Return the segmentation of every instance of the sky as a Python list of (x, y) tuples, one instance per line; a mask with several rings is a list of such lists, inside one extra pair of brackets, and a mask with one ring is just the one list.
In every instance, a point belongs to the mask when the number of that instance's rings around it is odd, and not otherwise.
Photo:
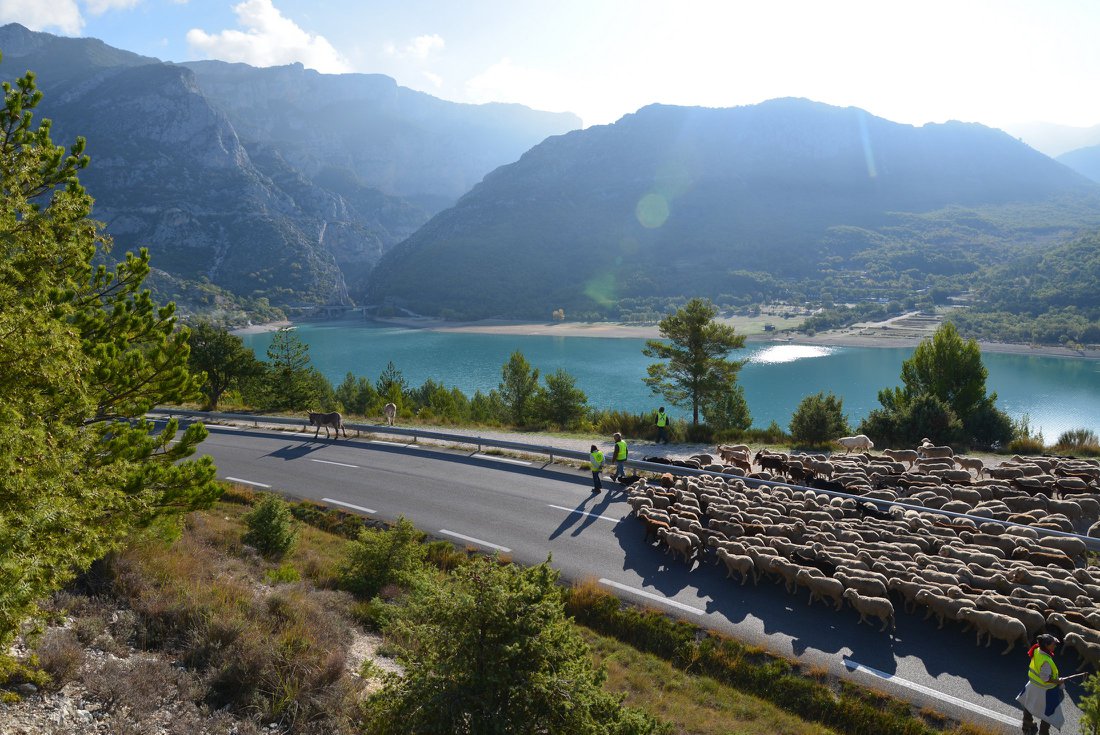
[(915, 124), (959, 120), (1001, 127), (1035, 120), (1082, 128), (1100, 124), (1100, 2), (1093, 0), (545, 0), (0, 0), (0, 23), (15, 22), (57, 35), (95, 37), (117, 47), (169, 61), (216, 59), (268, 66), (298, 62), (325, 73), (381, 73), (395, 78), (399, 84), (456, 102), (516, 102), (541, 110), (574, 112), (588, 125), (607, 124), (652, 102), (727, 108), (792, 95), (840, 106), (855, 106), (896, 122)]

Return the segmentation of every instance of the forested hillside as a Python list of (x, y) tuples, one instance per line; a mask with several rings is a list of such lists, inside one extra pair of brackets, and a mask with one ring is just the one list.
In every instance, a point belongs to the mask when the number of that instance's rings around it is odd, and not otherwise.
[(853, 108), (842, 109), (805, 100), (783, 99), (740, 108), (712, 109), (650, 106), (613, 124), (548, 139), (511, 165), (496, 170), (452, 209), (442, 212), (383, 259), (371, 277), (370, 298), (376, 302), (444, 316), (546, 318), (559, 307), (570, 317), (617, 317), (667, 306), (669, 301), (702, 294), (726, 305), (753, 303), (763, 298), (831, 301), (904, 298), (937, 285), (939, 279), (973, 272), (1037, 246), (1056, 243), (1090, 224), (1100, 224), (1100, 187), (1002, 132), (972, 124), (902, 126)]

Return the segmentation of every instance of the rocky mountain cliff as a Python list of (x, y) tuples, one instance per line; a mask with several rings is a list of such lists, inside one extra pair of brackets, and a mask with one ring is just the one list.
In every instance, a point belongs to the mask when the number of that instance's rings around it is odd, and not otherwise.
[[(974, 124), (900, 125), (853, 108), (839, 108), (800, 99), (783, 99), (726, 110), (653, 105), (611, 124), (548, 139), (511, 164), (494, 171), (480, 185), (385, 256), (372, 275), (369, 298), (425, 313), (473, 316), (547, 317), (554, 308), (565, 308), (567, 314), (613, 314), (623, 301), (660, 296), (733, 294), (739, 289), (737, 271), (760, 271), (780, 280), (808, 279), (876, 245), (880, 232), (899, 223), (898, 213), (928, 213), (947, 207), (1011, 206), (1065, 197), (1096, 196), (1100, 187), (1004, 133)], [(973, 218), (954, 214), (949, 222), (920, 223), (925, 241), (974, 230)]]
[(267, 299), (271, 304), (348, 303), (362, 294), (369, 271), (386, 250), (415, 231), (433, 211), (446, 206), (489, 171), (546, 137), (579, 125), (573, 116), (537, 112), (516, 106), (455, 104), (398, 87), (389, 77), (363, 75), (321, 75), (296, 66), (267, 69), (211, 62), (177, 66), (107, 46), (98, 40), (57, 37), (12, 24), (0, 28), (3, 78), (11, 79), (29, 69), (35, 71), (45, 96), (37, 114), (54, 120), (53, 141), (66, 145), (82, 135), (93, 163), (81, 178), (97, 202), (93, 215), (106, 223), (118, 253), (149, 246), (155, 267), (184, 282), (208, 283), (249, 300)]

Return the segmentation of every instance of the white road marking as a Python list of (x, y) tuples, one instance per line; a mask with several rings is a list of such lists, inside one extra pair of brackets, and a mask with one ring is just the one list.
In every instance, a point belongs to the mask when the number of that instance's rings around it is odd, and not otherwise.
[(454, 532), (441, 528), (440, 533), (460, 539), (469, 542), (501, 551), (505, 553), (510, 553), (511, 549), (507, 547), (501, 546), (479, 539)]
[(705, 611), (667, 598), (663, 596), (625, 585), (619, 583), (605, 578), (600, 578), (599, 583), (624, 591), (650, 599), (660, 603), (674, 607), (678, 609), (698, 615), (706, 615)]
[(370, 514), (374, 514), (378, 512), (375, 510), (360, 506), (329, 498), (322, 498), (322, 502), (338, 505)]
[(528, 461), (516, 460), (492, 455), (488, 455), (480, 453), (476, 453), (472, 455), (474, 457), (492, 460), (502, 462), (521, 465), (530, 466), (532, 463)]
[(353, 468), (360, 468), (356, 465), (344, 463), (311, 458), (311, 461), (321, 463), (339, 466)]
[(548, 504), (548, 507), (566, 511), (572, 514), (579, 514), (609, 521), (617, 524), (621, 519), (603, 516), (599, 514), (579, 510), (551, 504)]
[(1011, 717), (919, 684), (861, 664), (844, 656), (844, 665), (852, 671), (860, 671), (872, 676), (906, 687), (941, 700), (953, 705), (969, 710), (986, 717), (1010, 725), (1019, 725), (1019, 717)]
[(222, 430), (242, 430), (245, 428), (238, 426), (234, 425), (218, 424), (206, 424), (207, 428), (214, 428)]
[(271, 488), (271, 485), (262, 483), (239, 478), (226, 476), (225, 480), (263, 488)]

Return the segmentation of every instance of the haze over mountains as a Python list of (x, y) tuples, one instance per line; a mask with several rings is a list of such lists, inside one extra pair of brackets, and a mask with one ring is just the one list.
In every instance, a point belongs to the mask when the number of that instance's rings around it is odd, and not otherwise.
[(96, 200), (95, 217), (106, 222), (118, 253), (149, 246), (154, 266), (184, 280), (207, 281), (250, 300), (265, 298), (275, 304), (344, 302), (361, 295), (367, 273), (383, 252), (410, 234), (432, 214), (455, 201), (487, 172), (514, 159), (546, 136), (580, 126), (575, 116), (533, 111), (517, 105), (458, 105), (399, 87), (392, 79), (378, 75), (319, 75), (298, 65), (265, 69), (214, 61), (178, 66), (110, 47), (97, 40), (58, 37), (11, 24), (0, 28), (3, 76), (9, 80), (29, 69), (35, 71), (45, 96), (37, 114), (54, 120), (53, 140), (68, 145), (79, 135), (86, 137), (93, 164), (81, 177)]
[(53, 139), (60, 145), (85, 135), (93, 165), (82, 176), (120, 253), (148, 245), (164, 296), (184, 300), (188, 309), (206, 309), (229, 293), (247, 307), (364, 303), (450, 317), (546, 318), (559, 307), (571, 318), (620, 316), (694, 294), (737, 305), (763, 298), (847, 299), (900, 297), (946, 283), (958, 291), (987, 266), (1023, 256), (1100, 224), (1100, 187), (1091, 150), (1069, 152), (1056, 161), (1003, 132), (975, 124), (900, 125), (859, 110), (790, 98), (726, 110), (650, 105), (609, 125), (580, 130), (578, 118), (510, 105), (462, 105), (410, 90), (381, 75), (322, 75), (295, 65), (262, 69), (213, 61), (172, 64), (112, 48), (97, 40), (54, 37), (13, 24), (0, 28), (5, 79), (33, 69), (46, 96), (38, 114), (54, 120)]

